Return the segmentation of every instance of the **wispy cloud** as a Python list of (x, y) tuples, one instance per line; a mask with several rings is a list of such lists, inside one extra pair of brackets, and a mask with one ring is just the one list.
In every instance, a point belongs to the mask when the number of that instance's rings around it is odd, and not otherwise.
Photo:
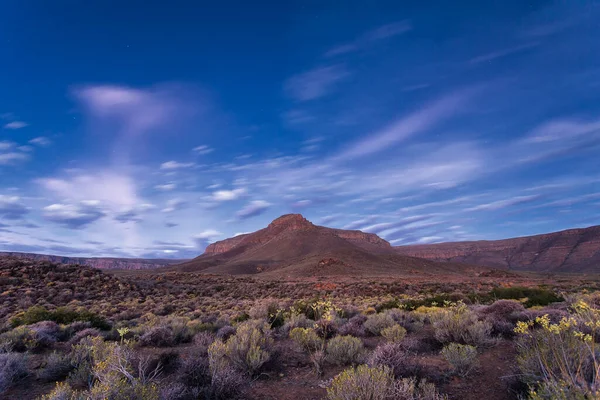
[(528, 195), (526, 196), (519, 196), (507, 199), (501, 200), (479, 205), (465, 209), (465, 211), (474, 211), (493, 210), (497, 210), (505, 208), (516, 205), (532, 202), (540, 198), (540, 195)]
[(375, 42), (391, 38), (395, 36), (400, 35), (409, 31), (413, 28), (410, 22), (405, 20), (383, 25), (365, 33), (351, 42), (339, 45), (332, 48), (325, 53), (325, 57), (333, 57), (357, 51), (366, 47)]
[(523, 52), (535, 48), (540, 44), (538, 42), (534, 42), (511, 47), (498, 50), (475, 57), (468, 61), (471, 64), (480, 64), (486, 62), (490, 62), (494, 60), (508, 56), (514, 54)]
[(200, 155), (205, 155), (210, 153), (214, 151), (214, 149), (206, 145), (199, 145), (201, 146), (197, 146), (192, 149), (193, 153)]
[(363, 139), (358, 141), (351, 145), (334, 158), (335, 161), (349, 160), (355, 158), (373, 154), (389, 148), (394, 145), (416, 134), (427, 130), (457, 114), (466, 103), (471, 93), (469, 92), (461, 92), (452, 94), (442, 98), (405, 117), (401, 118), (384, 129), (368, 135)]
[(156, 185), (155, 188), (156, 189), (160, 191), (171, 191), (175, 189), (176, 188), (176, 184), (172, 183), (166, 183), (168, 184), (164, 184)]
[(236, 200), (240, 198), (247, 193), (245, 188), (237, 188), (239, 189), (227, 190), (219, 190), (212, 193), (211, 199), (212, 201), (219, 202), (231, 201)]
[(25, 122), (21, 121), (13, 121), (4, 125), (5, 130), (6, 129), (15, 130), (24, 128), (28, 126), (29, 126), (29, 124)]
[(336, 84), (350, 76), (350, 72), (346, 68), (341, 65), (331, 65), (317, 68), (291, 77), (285, 82), (284, 87), (285, 92), (292, 98), (298, 101), (306, 101), (318, 99), (330, 93), (334, 90)]
[(253, 200), (243, 208), (236, 213), (236, 217), (239, 219), (246, 219), (257, 216), (265, 212), (272, 204), (266, 201), (262, 200)]
[(28, 143), (39, 146), (46, 147), (52, 144), (52, 142), (49, 138), (41, 136), (42, 137), (37, 137), (28, 141), (30, 142)]
[(175, 161), (171, 160), (173, 161), (168, 161), (161, 164), (160, 167), (161, 170), (176, 170), (190, 168), (195, 166), (195, 164), (193, 163), (183, 163)]

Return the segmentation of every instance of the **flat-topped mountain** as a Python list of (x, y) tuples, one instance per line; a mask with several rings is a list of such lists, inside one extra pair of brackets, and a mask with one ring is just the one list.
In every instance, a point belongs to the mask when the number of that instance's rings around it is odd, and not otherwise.
[(240, 235), (208, 245), (204, 254), (190, 261), (173, 267), (181, 271), (202, 271), (208, 273), (231, 274), (260, 274), (270, 276), (292, 277), (330, 275), (367, 276), (372, 275), (422, 275), (444, 273), (477, 274), (487, 270), (476, 267), (454, 264), (439, 263), (398, 254), (388, 242), (374, 234), (355, 231), (329, 228), (315, 225), (299, 214), (289, 214), (277, 218), (265, 228), (252, 233)]
[(48, 261), (53, 263), (66, 264), (78, 264), (100, 269), (111, 269), (138, 270), (153, 269), (168, 266), (173, 264), (180, 263), (185, 260), (162, 259), (119, 258), (101, 257), (69, 257), (53, 255), (31, 253), (9, 252), (0, 252), (0, 256), (10, 256), (15, 258), (36, 260), (39, 261)]
[(491, 241), (452, 242), (435, 244), (399, 246), (394, 248), (399, 254), (439, 261), (467, 263), (511, 270), (524, 270), (540, 272), (589, 273), (600, 273), (600, 225), (586, 228), (574, 229), (551, 233), (525, 237)]

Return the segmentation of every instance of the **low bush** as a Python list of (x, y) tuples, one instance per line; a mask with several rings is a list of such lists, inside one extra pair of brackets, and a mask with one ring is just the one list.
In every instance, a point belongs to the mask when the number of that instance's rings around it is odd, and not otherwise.
[(0, 395), (14, 385), (14, 384), (28, 375), (25, 358), (22, 354), (14, 353), (0, 353)]
[(347, 365), (359, 363), (364, 351), (364, 346), (361, 339), (350, 336), (336, 336), (327, 343), (326, 352), (328, 361), (337, 365)]
[(216, 338), (225, 341), (230, 337), (236, 333), (236, 329), (232, 326), (228, 325), (222, 327), (218, 330), (216, 334)]
[(381, 330), (381, 334), (387, 341), (397, 343), (402, 341), (405, 337), (407, 332), (405, 328), (399, 325), (394, 325), (389, 327), (388, 327)]
[(43, 307), (39, 306), (34, 306), (14, 317), (11, 321), (12, 326), (15, 327), (23, 325), (28, 325), (43, 321), (51, 321), (65, 325), (77, 321), (89, 322), (94, 327), (102, 330), (106, 330), (110, 329), (110, 324), (101, 316), (86, 310), (78, 311), (72, 310), (64, 307), (60, 307), (53, 311), (49, 311)]
[(338, 334), (343, 336), (348, 335), (358, 337), (362, 337), (366, 335), (366, 331), (364, 327), (364, 323), (367, 319), (367, 315), (359, 314), (350, 318), (345, 324), (341, 325), (338, 330)]
[(0, 335), (0, 344), (2, 347), (11, 351), (19, 352), (30, 351), (39, 351), (49, 347), (56, 342), (56, 338), (47, 334), (44, 332), (39, 333), (35, 331), (28, 326), (20, 326)]
[(393, 375), (390, 369), (386, 367), (370, 367), (366, 365), (361, 365), (356, 368), (348, 369), (337, 375), (327, 389), (327, 399), (332, 400), (386, 400), (394, 398), (395, 384)]
[(456, 343), (452, 343), (442, 348), (441, 354), (444, 358), (452, 367), (453, 372), (464, 377), (468, 375), (477, 365), (477, 351), (475, 347), (468, 345), (463, 345)]
[(72, 344), (76, 344), (80, 342), (82, 340), (87, 337), (96, 337), (101, 335), (100, 331), (98, 329), (94, 328), (86, 328), (84, 329), (79, 331), (73, 335), (69, 342)]
[(477, 346), (485, 346), (493, 343), (491, 336), (491, 323), (479, 320), (477, 315), (470, 310), (466, 305), (460, 303), (449, 308), (443, 309), (432, 315), (436, 340), (443, 344), (452, 342)]
[(39, 379), (48, 382), (53, 382), (60, 381), (67, 377), (73, 368), (70, 358), (66, 355), (60, 354), (56, 352), (52, 352), (47, 357), (44, 365), (37, 375)]
[(405, 378), (395, 383), (394, 394), (392, 397), (395, 400), (447, 400), (447, 396), (439, 394), (434, 384), (427, 382), (423, 380), (419, 382), (413, 377), (411, 378)]
[(396, 325), (396, 323), (392, 317), (392, 316), (387, 313), (381, 313), (377, 314), (369, 315), (364, 323), (364, 327), (367, 332), (375, 336), (380, 335), (382, 330), (390, 327)]
[(542, 399), (542, 391), (553, 395), (547, 398), (597, 398), (600, 394), (600, 362), (598, 358), (597, 343), (600, 339), (598, 332), (600, 331), (600, 309), (595, 308), (581, 301), (573, 305), (573, 315), (554, 324), (547, 314), (528, 322), (518, 322), (515, 331), (520, 334), (517, 360), (523, 379), (531, 388), (530, 397)]
[(315, 351), (323, 347), (324, 340), (320, 338), (314, 330), (309, 328), (295, 328), (290, 331), (289, 337), (297, 344), (304, 349), (310, 352)]
[(161, 325), (150, 328), (147, 332), (140, 336), (139, 341), (140, 345), (144, 346), (167, 347), (172, 347), (175, 343), (175, 339), (172, 331), (169, 327)]
[(564, 301), (563, 297), (549, 290), (541, 288), (515, 287), (506, 288), (500, 287), (490, 291), (490, 295), (494, 298), (501, 299), (513, 299), (517, 300), (526, 299), (524, 303), (525, 307), (540, 306), (546, 306), (549, 304), (557, 302)]
[(386, 343), (376, 347), (369, 357), (368, 364), (373, 367), (388, 367), (396, 378), (403, 377), (406, 370), (406, 353), (398, 343)]
[(209, 356), (213, 358), (223, 368), (229, 365), (251, 376), (256, 374), (265, 363), (270, 359), (272, 343), (269, 326), (266, 322), (262, 321), (249, 320), (239, 325), (235, 334), (226, 342), (216, 341), (209, 346)]

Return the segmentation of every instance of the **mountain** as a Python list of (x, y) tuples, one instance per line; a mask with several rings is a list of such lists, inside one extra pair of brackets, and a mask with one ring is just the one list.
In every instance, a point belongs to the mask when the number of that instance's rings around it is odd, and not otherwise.
[(94, 257), (90, 258), (80, 257), (67, 257), (52, 255), (30, 253), (8, 252), (0, 252), (0, 256), (11, 256), (16, 258), (29, 259), (40, 261), (49, 261), (53, 263), (68, 264), (78, 264), (100, 269), (113, 269), (136, 270), (151, 269), (163, 267), (182, 262), (185, 260), (161, 259), (147, 259), (125, 258), (98, 258)]
[(211, 244), (202, 255), (190, 261), (170, 268), (180, 271), (202, 271), (206, 273), (227, 274), (258, 274), (274, 277), (299, 277), (333, 275), (359, 276), (380, 275), (401, 275), (406, 276), (440, 274), (457, 274), (473, 276), (489, 270), (471, 266), (443, 263), (401, 255), (386, 241), (374, 234), (355, 231), (335, 229), (314, 225), (299, 214), (289, 214), (277, 218), (265, 228), (253, 233), (241, 235)]
[(581, 273), (600, 273), (600, 226), (593, 226), (588, 228), (574, 229), (551, 233), (525, 237), (491, 241), (454, 242), (434, 244), (400, 246), (394, 247), (398, 254), (438, 261), (467, 263), (503, 269), (542, 272)]

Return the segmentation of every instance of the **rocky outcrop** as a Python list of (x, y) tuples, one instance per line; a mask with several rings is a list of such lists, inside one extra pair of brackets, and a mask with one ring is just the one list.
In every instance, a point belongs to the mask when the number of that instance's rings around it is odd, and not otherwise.
[(440, 261), (462, 262), (498, 268), (544, 272), (596, 273), (600, 272), (600, 225), (587, 228), (574, 229), (558, 232), (533, 236), (493, 241), (481, 241), (446, 243), (423, 245), (399, 246), (395, 248), (400, 254)]
[(0, 252), (0, 255), (12, 256), (16, 258), (36, 260), (37, 261), (48, 261), (53, 263), (66, 264), (78, 264), (100, 269), (113, 269), (136, 270), (152, 269), (172, 265), (186, 260), (153, 259), (115, 258), (95, 258), (73, 257), (68, 257), (29, 253), (7, 252)]

